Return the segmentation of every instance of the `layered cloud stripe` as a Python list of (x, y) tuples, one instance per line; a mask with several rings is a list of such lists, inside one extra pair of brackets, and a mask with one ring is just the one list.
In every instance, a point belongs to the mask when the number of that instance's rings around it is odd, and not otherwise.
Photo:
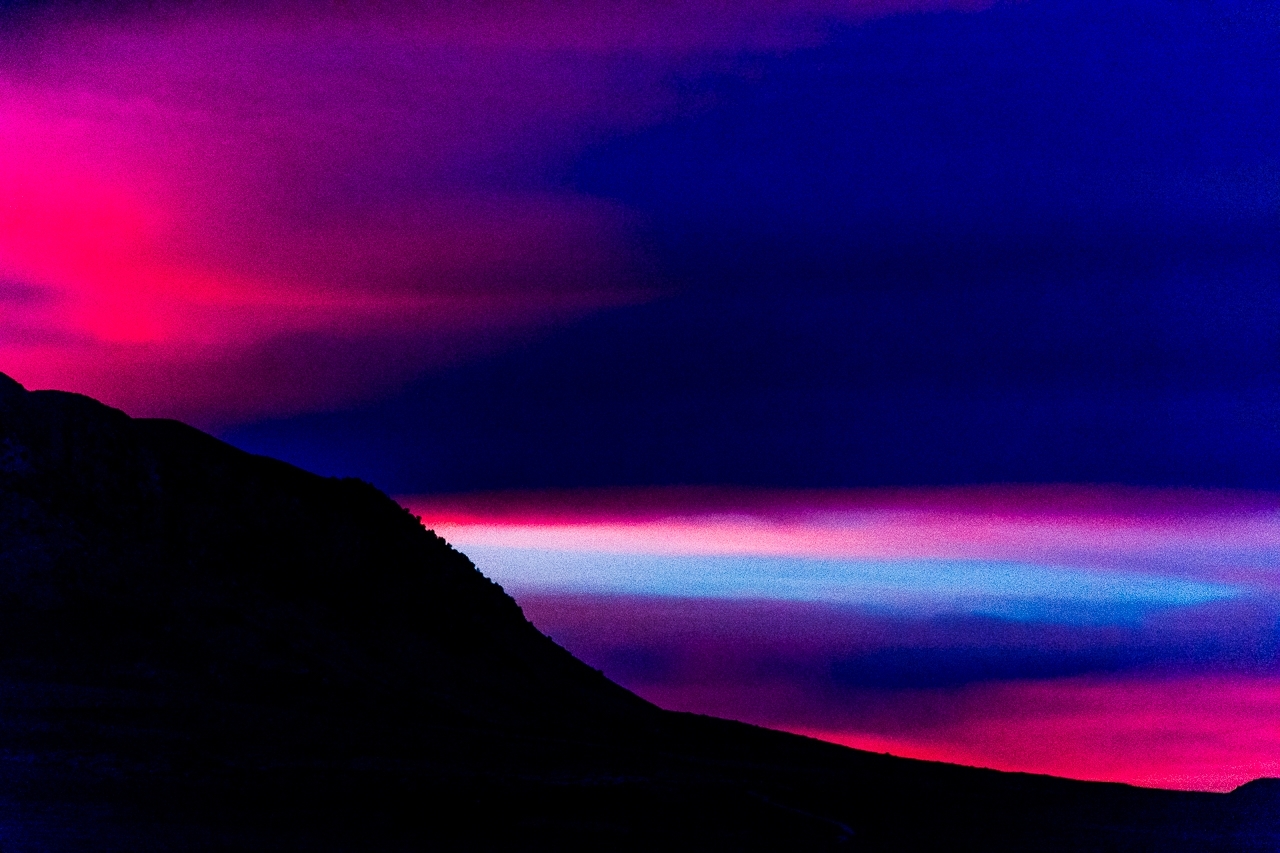
[(668, 707), (732, 717), (866, 748), (999, 768), (1154, 785), (1221, 790), (1278, 770), (1280, 734), (1273, 725), (1280, 693), (1280, 512), (1268, 494), (1085, 487), (1000, 487), (866, 492), (750, 492), (727, 490), (656, 490), (484, 495), (403, 500), (516, 596), (538, 627), (623, 684)]
[(466, 552), (498, 581), (518, 592), (546, 589), (616, 595), (662, 595), (697, 598), (762, 599), (837, 603), (912, 614), (968, 613), (1047, 621), (1080, 619), (1110, 621), (1139, 618), (1152, 608), (1192, 605), (1242, 596), (1244, 589), (1226, 584), (1128, 572), (1099, 572), (1060, 566), (974, 560), (813, 559), (800, 557), (619, 554), (576, 550), (535, 550), (468, 543)]

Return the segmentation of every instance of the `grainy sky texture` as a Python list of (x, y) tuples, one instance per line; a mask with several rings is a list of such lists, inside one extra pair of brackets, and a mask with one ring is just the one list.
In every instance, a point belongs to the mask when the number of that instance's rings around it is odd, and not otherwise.
[(516, 593), (536, 622), (575, 652), (656, 701), (916, 755), (1095, 778), (1221, 789), (1275, 768), (1278, 688), (1280, 438), (1280, 11), (1263, 0), (711, 0), (564, 2), (0, 2), (0, 369), (28, 386), (85, 392), (136, 415), (184, 418), (240, 446), (331, 475), (358, 476), (403, 497)]
[(8, 12), (0, 60), (0, 157), (4, 190), (0, 243), (5, 367), (28, 385), (76, 388), (143, 414), (176, 414), (212, 423), (338, 406), (377, 395), (423, 372), (508, 343), (527, 330), (565, 323), (599, 309), (645, 301), (661, 291), (638, 235), (642, 212), (570, 185), (566, 173), (587, 147), (696, 110), (703, 97), (685, 88), (709, 73), (740, 74), (744, 56), (787, 53), (821, 41), (830, 26), (930, 4), (819, 2), (751, 4), (649, 3), (311, 4), (31, 5)]
[(137, 414), (179, 416), (316, 469), (358, 474), (397, 492), (559, 485), (722, 483), (774, 486), (1053, 480), (1271, 487), (1280, 484), (1278, 430), (1280, 139), (1280, 37), (1274, 6), (1251, 2), (1032, 0), (1017, 3), (849, 2), (645, 3), (149, 4), (8, 4), (0, 60), (0, 362), (24, 384), (86, 391)]

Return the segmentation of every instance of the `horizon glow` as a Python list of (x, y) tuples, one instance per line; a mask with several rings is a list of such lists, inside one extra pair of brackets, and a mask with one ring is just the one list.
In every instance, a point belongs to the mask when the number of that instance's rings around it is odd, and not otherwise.
[(1273, 725), (1280, 696), (1280, 506), (1273, 494), (1106, 487), (1007, 487), (808, 492), (683, 489), (619, 490), (418, 497), (400, 500), (518, 599), (535, 625), (618, 682), (664, 707), (730, 717), (866, 749), (988, 767), (1166, 787), (1225, 791), (1258, 776), (1280, 774), (1280, 732)]

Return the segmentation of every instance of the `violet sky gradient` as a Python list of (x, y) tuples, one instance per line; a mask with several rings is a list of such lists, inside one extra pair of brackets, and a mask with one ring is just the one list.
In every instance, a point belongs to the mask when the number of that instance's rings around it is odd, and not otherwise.
[(0, 1), (0, 369), (30, 387), (83, 391), (136, 415), (184, 418), (236, 444), (325, 474), (361, 477), (408, 502), (515, 592), (538, 625), (622, 682), (659, 701), (909, 754), (1094, 778), (1220, 789), (1275, 768), (1277, 700), (1280, 550), (1280, 12), (1265, 0), (750, 0), (304, 3)]
[(5, 186), (0, 245), (5, 367), (25, 384), (81, 390), (138, 414), (182, 416), (209, 424), (331, 407), (384, 392), (422, 372), (602, 308), (643, 302), (661, 291), (635, 233), (640, 214), (625, 205), (568, 186), (562, 175), (586, 146), (686, 113), (702, 100), (680, 84), (712, 71), (734, 74), (741, 54), (782, 53), (820, 42), (829, 26), (947, 1), (791, 2), (368, 4), (357, 10), (325, 3), (177, 3), (156, 7), (22, 4), (7, 13), (0, 66), (0, 185)]
[(240, 444), (330, 472), (358, 474), (394, 492), (664, 484), (834, 488), (873, 485), (1008, 482), (1092, 482), (1275, 489), (1280, 486), (1280, 255), (1280, 167), (1274, 142), (1280, 135), (1280, 38), (1274, 5), (1251, 2), (1032, 0), (968, 12), (896, 15), (853, 24), (829, 18), (829, 30), (790, 49), (742, 47), (736, 60), (665, 78), (679, 106), (627, 128), (616, 125), (542, 173), (568, 193), (616, 204), (636, 217), (629, 232), (654, 298), (594, 314), (486, 357), (426, 373), (390, 397), (337, 411), (244, 424), (223, 433)]

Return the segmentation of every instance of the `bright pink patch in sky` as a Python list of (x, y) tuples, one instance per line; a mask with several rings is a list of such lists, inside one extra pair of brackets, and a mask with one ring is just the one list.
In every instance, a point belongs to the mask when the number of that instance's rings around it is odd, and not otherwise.
[(356, 8), (319, 4), (215, 5), (164, 12), (18, 12), (0, 43), (0, 369), (27, 385), (82, 391), (138, 414), (182, 416), (205, 424), (333, 406), (391, 388), (423, 369), (510, 342), (512, 337), (655, 294), (627, 210), (562, 189), (556, 176), (583, 145), (691, 108), (672, 81), (709, 70), (732, 71), (744, 55), (816, 44), (829, 24), (900, 12), (982, 6), (933, 0), (623, 3), (378, 4)]
[(1280, 504), (1272, 494), (1088, 487), (1009, 487), (847, 492), (763, 492), (693, 489), (445, 496), (401, 500), (515, 595), (534, 624), (605, 674), (663, 707), (725, 716), (877, 751), (1005, 769), (1177, 788), (1224, 790), (1280, 770)]
[[(906, 692), (890, 697), (879, 696), (874, 717), (846, 730), (814, 730), (799, 723), (773, 719), (775, 727), (865, 750), (984, 767), (1158, 787), (1225, 792), (1259, 777), (1280, 777), (1280, 677), (1215, 677), (1152, 679), (1137, 678), (1092, 678), (974, 685), (941, 694), (921, 696)], [(929, 726), (902, 724), (912, 718), (910, 707), (922, 703), (945, 709)], [(704, 707), (708, 698), (659, 693), (646, 698), (672, 705), (693, 704)], [(732, 706), (729, 695), (717, 691), (716, 701)]]

